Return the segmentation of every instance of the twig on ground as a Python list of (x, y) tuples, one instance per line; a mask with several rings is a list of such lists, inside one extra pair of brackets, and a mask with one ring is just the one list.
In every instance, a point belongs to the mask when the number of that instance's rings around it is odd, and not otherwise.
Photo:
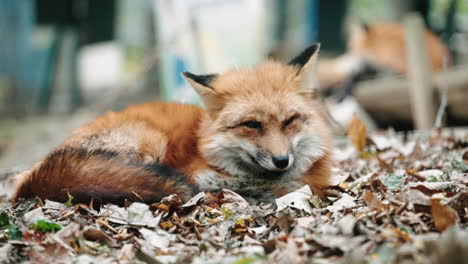
[(434, 127), (437, 128), (441, 128), (443, 115), (444, 115), (446, 107), (447, 107), (448, 93), (448, 84), (447, 73), (448, 61), (447, 57), (444, 57), (443, 64), (443, 84), (441, 98), (441, 103), (438, 110), (435, 121)]

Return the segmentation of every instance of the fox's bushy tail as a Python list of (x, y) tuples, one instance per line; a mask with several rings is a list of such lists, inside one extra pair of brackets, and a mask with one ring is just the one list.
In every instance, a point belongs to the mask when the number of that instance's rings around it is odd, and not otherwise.
[(15, 202), (22, 198), (30, 199), (34, 198), (47, 199), (60, 202), (68, 201), (68, 194), (74, 197), (72, 203), (83, 203), (87, 204), (91, 202), (97, 207), (102, 204), (111, 203), (124, 206), (125, 201), (150, 203), (157, 202), (162, 198), (173, 193), (178, 194), (184, 201), (197, 192), (195, 185), (188, 182), (185, 176), (172, 169), (157, 163), (147, 164), (131, 159), (124, 158), (115, 152), (104, 150), (90, 150), (68, 147), (57, 150), (48, 155), (38, 166), (28, 173), (24, 177), (18, 185), (17, 190), (13, 198)]

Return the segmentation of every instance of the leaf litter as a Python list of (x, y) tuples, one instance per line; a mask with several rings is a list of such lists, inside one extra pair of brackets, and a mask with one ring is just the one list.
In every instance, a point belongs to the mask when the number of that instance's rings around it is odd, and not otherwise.
[(468, 171), (467, 131), (458, 134), (450, 130), (443, 131), (437, 130), (430, 134), (414, 133), (403, 134), (390, 131), (368, 134), (362, 122), (356, 118), (348, 131), (349, 140), (338, 140), (335, 147), (337, 160), (332, 172), (339, 179), (336, 184), (317, 196), (308, 185), (277, 199), (274, 204), (255, 204), (232, 191), (225, 189), (215, 193), (201, 192), (184, 204), (177, 195), (171, 195), (152, 205), (134, 203), (124, 207), (105, 205), (98, 212), (89, 205), (72, 205), (72, 195), (65, 204), (49, 201), (23, 201), (14, 205), (3, 200), (0, 209), (0, 263), (30, 262), (35, 263), (232, 263), (240, 264), (263, 263), (468, 263)]

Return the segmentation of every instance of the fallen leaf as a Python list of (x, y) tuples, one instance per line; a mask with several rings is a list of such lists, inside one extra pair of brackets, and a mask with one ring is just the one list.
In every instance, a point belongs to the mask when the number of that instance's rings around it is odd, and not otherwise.
[(399, 190), (402, 186), (403, 184), (403, 180), (404, 176), (399, 174), (388, 174), (388, 175), (384, 177), (384, 181), (383, 182), (384, 184), (389, 190), (394, 191)]
[(110, 246), (116, 246), (116, 244), (115, 240), (108, 235), (102, 230), (94, 227), (89, 227), (89, 226), (84, 228), (83, 232), (83, 236), (86, 240), (95, 241), (96, 241), (107, 244)]
[(431, 205), (430, 198), (427, 196), (422, 192), (416, 189), (408, 189), (398, 194), (399, 199), (407, 202), (411, 204), (416, 204), (420, 205), (429, 206)]
[(406, 187), (419, 190), (426, 194), (432, 195), (433, 194), (450, 190), (455, 186), (454, 182), (411, 182), (406, 185)]
[(249, 214), (251, 210), (250, 205), (242, 196), (230, 190), (226, 189), (222, 189), (220, 193), (219, 194), (219, 199), (223, 204), (222, 206), (223, 210), (226, 210), (227, 214), (231, 214), (237, 212), (245, 214)]
[(40, 220), (35, 223), (31, 225), (31, 228), (42, 232), (55, 232), (60, 230), (63, 228), (60, 225), (52, 222), (49, 222), (45, 220)]
[(374, 193), (369, 191), (365, 191), (363, 195), (363, 199), (366, 203), (369, 208), (375, 210), (379, 211), (383, 211), (388, 210), (388, 206), (387, 204), (383, 204), (378, 197)]
[(448, 206), (441, 203), (441, 199), (437, 198), (431, 198), (431, 212), (434, 222), (436, 229), (440, 232), (442, 232), (451, 226), (459, 222), (460, 220), (458, 215), (457, 212)]
[(451, 162), (453, 163), (452, 164), (453, 168), (454, 168), (460, 171), (465, 173), (468, 172), (468, 165), (463, 162), (455, 160)]
[(150, 246), (156, 249), (163, 249), (168, 247), (171, 239), (171, 235), (165, 231), (160, 229), (156, 230), (156, 232), (146, 228), (141, 228), (139, 231), (143, 238), (144, 238), (144, 242), (148, 244)]
[(337, 221), (337, 225), (343, 235), (352, 236), (354, 232), (354, 229), (356, 225), (357, 220), (356, 219), (353, 215), (349, 214), (345, 216)]
[(46, 218), (41, 207), (39, 207), (35, 209), (30, 211), (24, 215), (24, 219), (27, 224), (33, 224), (40, 220), (45, 220)]
[(439, 178), (445, 173), (441, 170), (435, 169), (431, 169), (427, 170), (419, 171), (418, 174), (423, 177), (427, 179), (429, 179), (431, 177)]
[(355, 201), (356, 199), (349, 195), (345, 193), (343, 193), (342, 197), (334, 202), (333, 205), (326, 207), (329, 211), (334, 212), (336, 212), (344, 209), (351, 208), (356, 206), (356, 202)]
[(129, 224), (140, 226), (144, 226), (151, 227), (153, 228), (157, 226), (160, 220), (160, 216), (156, 217), (154, 216), (152, 211), (150, 210), (148, 205), (141, 203), (134, 202), (127, 209), (127, 220)]
[(201, 203), (205, 198), (205, 193), (203, 192), (201, 192), (199, 193), (193, 197), (187, 202), (184, 204), (180, 206), (183, 208), (189, 208), (197, 205)]
[(367, 141), (367, 130), (366, 126), (362, 120), (356, 115), (354, 115), (349, 125), (348, 130), (348, 136), (354, 146), (358, 152), (362, 151), (366, 145)]
[(306, 185), (301, 188), (293, 192), (276, 199), (275, 200), (277, 207), (277, 211), (280, 211), (288, 207), (294, 208), (299, 210), (303, 210), (308, 213), (312, 213), (312, 207), (309, 201), (313, 195), (309, 185)]

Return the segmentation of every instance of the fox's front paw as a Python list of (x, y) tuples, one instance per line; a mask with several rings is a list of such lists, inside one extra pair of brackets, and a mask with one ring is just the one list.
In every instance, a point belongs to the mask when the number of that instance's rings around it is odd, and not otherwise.
[(195, 176), (195, 180), (198, 186), (201, 191), (217, 191), (223, 188), (228, 188), (227, 183), (226, 176), (221, 175), (217, 172), (209, 169), (198, 172)]

